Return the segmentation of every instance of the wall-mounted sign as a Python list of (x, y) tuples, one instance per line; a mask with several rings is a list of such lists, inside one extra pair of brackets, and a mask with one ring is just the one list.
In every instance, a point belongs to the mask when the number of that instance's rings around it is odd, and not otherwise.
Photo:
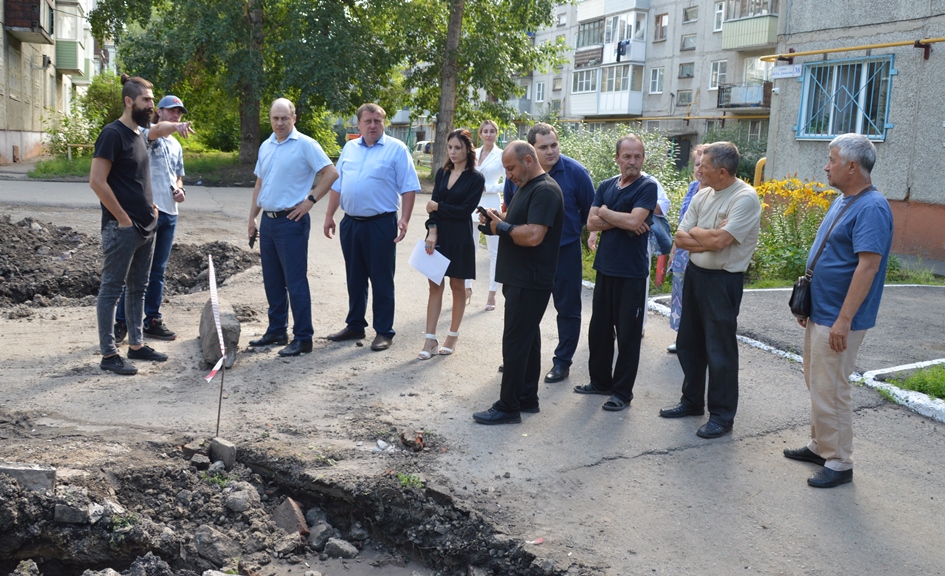
[(802, 72), (802, 64), (794, 64), (792, 65), (779, 65), (772, 68), (770, 79), (775, 79), (796, 78), (801, 76)]

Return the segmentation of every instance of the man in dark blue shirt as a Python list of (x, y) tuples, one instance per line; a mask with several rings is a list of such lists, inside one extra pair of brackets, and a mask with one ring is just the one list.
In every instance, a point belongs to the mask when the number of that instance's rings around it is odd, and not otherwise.
[[(581, 242), (583, 227), (588, 217), (594, 197), (594, 188), (587, 169), (578, 162), (560, 153), (558, 136), (554, 127), (545, 123), (537, 123), (528, 131), (527, 140), (535, 148), (541, 168), (556, 181), (563, 193), (564, 209), (564, 220), (553, 292), (553, 297), (557, 315), (558, 337), (559, 341), (555, 351), (552, 370), (544, 377), (545, 382), (552, 383), (561, 381), (568, 377), (573, 356), (580, 338), (582, 302), (581, 297), (583, 271)], [(508, 206), (518, 188), (510, 179), (506, 179), (504, 203)]]

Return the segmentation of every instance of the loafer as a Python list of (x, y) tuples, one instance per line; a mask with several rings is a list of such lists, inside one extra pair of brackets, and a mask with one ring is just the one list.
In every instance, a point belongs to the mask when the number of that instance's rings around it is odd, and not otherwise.
[(365, 332), (356, 330), (346, 327), (338, 332), (328, 335), (327, 339), (335, 342), (358, 339), (363, 339), (365, 336)]
[(307, 354), (312, 352), (312, 341), (302, 341), (295, 338), (290, 344), (278, 352), (278, 356), (289, 357), (298, 356), (301, 354)]
[(381, 351), (389, 349), (392, 344), (392, 337), (378, 334), (373, 341), (371, 345), (371, 349), (375, 351)]
[(274, 345), (286, 345), (288, 342), (288, 337), (286, 333), (267, 333), (260, 338), (249, 342), (250, 347), (258, 347)]
[(677, 418), (691, 416), (700, 416), (704, 415), (704, 408), (697, 408), (680, 402), (680, 403), (674, 406), (666, 408), (660, 410), (659, 415), (665, 418)]
[(168, 355), (156, 351), (152, 348), (146, 345), (137, 350), (129, 348), (127, 355), (129, 359), (162, 362), (168, 359)]
[(100, 364), (101, 370), (110, 371), (122, 375), (133, 375), (138, 372), (137, 368), (131, 363), (125, 360), (118, 354), (108, 357), (103, 357)]
[(711, 439), (720, 437), (731, 432), (732, 430), (732, 426), (725, 426), (711, 420), (698, 429), (696, 435), (705, 439)]
[(853, 470), (837, 471), (824, 467), (807, 480), (808, 485), (819, 488), (831, 488), (843, 484), (852, 482), (853, 474)]
[(472, 418), (478, 423), (488, 425), (506, 424), (517, 423), (521, 423), (521, 417), (519, 412), (506, 412), (498, 410), (494, 408), (491, 408), (486, 411), (474, 413)]
[(544, 378), (545, 383), (556, 383), (561, 381), (569, 377), (569, 368), (565, 366), (555, 365), (551, 370)]
[(809, 462), (822, 466), (824, 466), (826, 460), (810, 450), (807, 446), (796, 449), (784, 449), (783, 453), (785, 457), (794, 460)]

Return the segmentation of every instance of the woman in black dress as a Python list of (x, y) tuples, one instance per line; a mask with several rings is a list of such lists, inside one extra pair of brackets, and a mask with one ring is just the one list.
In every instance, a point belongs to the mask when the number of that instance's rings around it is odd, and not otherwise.
[(464, 279), (475, 279), (475, 248), (472, 237), (472, 221), (468, 216), (479, 204), (484, 187), (484, 177), (475, 170), (476, 158), (469, 130), (459, 129), (449, 133), (447, 144), (448, 158), (443, 168), (439, 169), (436, 175), (432, 198), (427, 204), (428, 219), (427, 223), (426, 252), (432, 254), (435, 249), (451, 260), (445, 275), (449, 280), (453, 303), (450, 329), (443, 347), (437, 348), (436, 327), (441, 310), (444, 286), (429, 282), (429, 297), (427, 309), (425, 343), (417, 359), (426, 360), (437, 354), (448, 355), (452, 353), (455, 346), (466, 303)]

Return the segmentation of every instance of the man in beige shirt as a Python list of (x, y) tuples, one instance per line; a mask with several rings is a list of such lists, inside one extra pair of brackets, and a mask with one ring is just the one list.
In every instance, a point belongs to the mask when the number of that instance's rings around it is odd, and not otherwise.
[[(755, 189), (735, 177), (740, 158), (736, 145), (721, 141), (705, 148), (702, 160), (705, 188), (694, 197), (675, 237), (676, 247), (691, 251), (683, 289), (683, 308), (677, 341), (677, 353), (684, 375), (680, 404), (660, 410), (660, 417), (669, 418), (703, 415), (707, 403), (711, 417), (696, 433), (703, 438), (715, 438), (731, 432), (738, 403), (738, 349), (736, 337), (737, 320), (743, 289), (743, 275), (750, 262), (758, 240), (761, 211), (760, 201)], [(708, 396), (706, 404), (706, 373), (708, 369)]]

